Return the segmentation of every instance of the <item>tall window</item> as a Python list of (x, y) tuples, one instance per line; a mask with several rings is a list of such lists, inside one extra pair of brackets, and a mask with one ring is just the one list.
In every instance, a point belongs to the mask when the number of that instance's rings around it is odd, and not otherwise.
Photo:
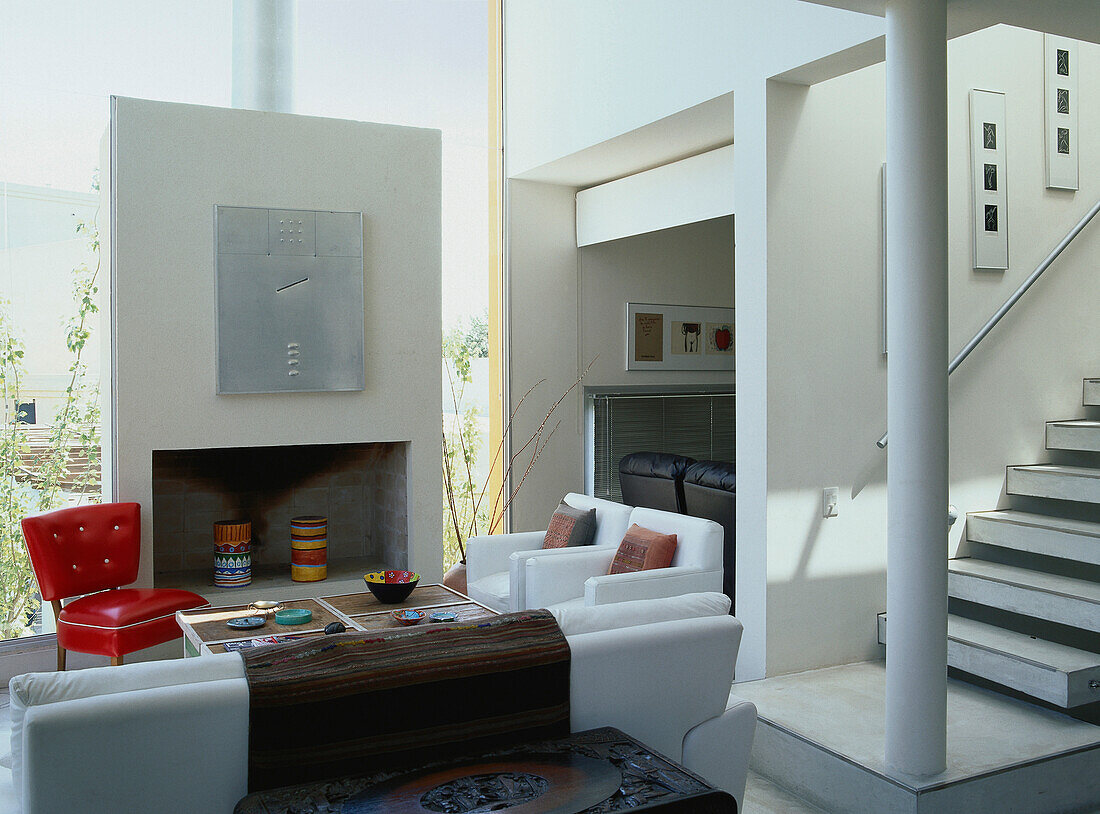
[(591, 393), (587, 394), (590, 432), (587, 454), (593, 494), (597, 497), (622, 502), (618, 466), (623, 457), (634, 452), (657, 452), (688, 456), (697, 460), (734, 461), (734, 397), (732, 393)]
[[(100, 415), (108, 383), (99, 377), (109, 321), (104, 314), (109, 278), (99, 239), (107, 203), (100, 200), (98, 178), (104, 166), (110, 95), (230, 107), (234, 56), (234, 3), (223, 0), (191, 0), (187, 3), (135, 3), (128, 0), (39, 0), (0, 4), (0, 397), (0, 637), (11, 638), (54, 630), (49, 608), (41, 609), (18, 524), (30, 511), (104, 499), (99, 456)], [(443, 132), (443, 331), (462, 347), (462, 361), (444, 364), (444, 419), (462, 417), (476, 469), (482, 467), (488, 390), (484, 342), (488, 281), (488, 15), (487, 0), (312, 0), (295, 5), (293, 89), (293, 113), (437, 128)], [(447, 383), (448, 371), (461, 385), (457, 407)]]

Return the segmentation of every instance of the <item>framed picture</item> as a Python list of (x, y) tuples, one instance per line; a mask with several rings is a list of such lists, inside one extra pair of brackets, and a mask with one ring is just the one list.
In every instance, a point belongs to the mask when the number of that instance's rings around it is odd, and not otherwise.
[(998, 92), (972, 89), (970, 93), (971, 141), (973, 254), (971, 263), (975, 269), (1006, 270), (1009, 266), (1009, 206), (1006, 163), (1006, 109), (1005, 94)]
[(627, 333), (626, 370), (734, 370), (734, 309), (708, 306), (688, 306), (627, 303), (626, 325)]

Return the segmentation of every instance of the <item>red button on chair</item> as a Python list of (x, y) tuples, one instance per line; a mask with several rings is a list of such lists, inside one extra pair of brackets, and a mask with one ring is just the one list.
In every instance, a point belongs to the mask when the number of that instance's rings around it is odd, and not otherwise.
[[(65, 650), (110, 656), (112, 664), (122, 664), (123, 655), (181, 637), (181, 631), (174, 618), (175, 611), (195, 608), (208, 604), (204, 598), (192, 592), (175, 589), (141, 589), (119, 588), (136, 581), (140, 554), (140, 505), (136, 503), (106, 503), (63, 509), (26, 518), (22, 522), (24, 537), (43, 600), (52, 602), (57, 620), (58, 670), (65, 670)], [(78, 597), (62, 607), (61, 599)]]

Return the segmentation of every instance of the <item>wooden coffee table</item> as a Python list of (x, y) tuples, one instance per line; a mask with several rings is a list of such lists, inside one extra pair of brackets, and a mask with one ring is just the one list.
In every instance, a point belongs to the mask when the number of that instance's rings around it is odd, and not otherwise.
[[(282, 603), (283, 608), (303, 608), (313, 611), (312, 621), (303, 625), (288, 626), (275, 622), (273, 611), (267, 614), (249, 609), (248, 603), (175, 612), (176, 619), (183, 633), (185, 657), (223, 653), (254, 646), (255, 640), (271, 637), (281, 641), (324, 635), (324, 626), (338, 620), (349, 630), (369, 631), (402, 628), (389, 612), (398, 609), (419, 609), (428, 614), (439, 611), (453, 611), (460, 622), (469, 622), (497, 615), (495, 611), (441, 584), (419, 585), (404, 602), (393, 604), (380, 603), (369, 591), (291, 600)], [(249, 631), (236, 631), (226, 625), (227, 620), (242, 616), (267, 616), (265, 626)], [(426, 618), (414, 627), (424, 627), (434, 624)]]

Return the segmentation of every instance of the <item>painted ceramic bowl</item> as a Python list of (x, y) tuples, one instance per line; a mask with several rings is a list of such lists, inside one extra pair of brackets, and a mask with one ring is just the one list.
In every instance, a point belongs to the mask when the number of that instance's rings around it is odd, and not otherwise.
[(399, 603), (408, 598), (420, 579), (420, 575), (410, 571), (389, 570), (366, 573), (364, 579), (371, 593), (382, 603), (393, 604)]
[(423, 611), (412, 609), (393, 610), (391, 614), (396, 621), (402, 625), (415, 625), (424, 619), (425, 615)]
[(226, 623), (228, 627), (238, 630), (248, 630), (262, 627), (265, 623), (265, 618), (257, 616), (247, 616), (245, 617), (238, 617), (229, 619)]
[(308, 609), (290, 608), (276, 611), (275, 616), (275, 621), (280, 624), (285, 625), (295, 625), (304, 624), (312, 620), (312, 611)]

